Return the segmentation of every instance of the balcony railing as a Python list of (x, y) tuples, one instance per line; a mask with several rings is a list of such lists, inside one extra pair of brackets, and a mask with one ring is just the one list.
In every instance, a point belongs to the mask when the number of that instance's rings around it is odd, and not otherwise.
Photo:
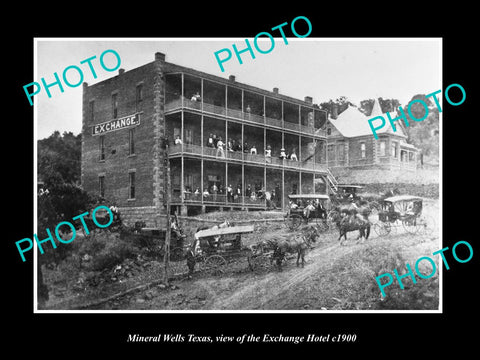
[[(224, 194), (197, 194), (189, 192), (185, 192), (183, 196), (183, 201), (185, 203), (193, 204), (214, 205), (237, 206), (253, 206), (266, 207), (266, 199), (248, 197), (246, 196), (239, 196), (230, 198)], [(182, 201), (181, 197), (178, 195), (172, 195), (171, 200), (175, 203), (181, 203)]]
[(222, 116), (226, 116), (235, 119), (239, 119), (248, 122), (281, 128), (318, 136), (325, 137), (327, 132), (315, 128), (311, 126), (301, 125), (298, 123), (294, 123), (247, 112), (237, 109), (232, 109), (221, 106), (215, 105), (205, 102), (195, 101), (185, 98), (180, 98), (168, 101), (165, 105), (165, 110), (166, 112), (178, 110), (184, 108), (191, 109)]
[(284, 128), (287, 129), (296, 131), (300, 131), (300, 125), (297, 123), (293, 123), (286, 121), (284, 121)]
[(279, 128), (283, 128), (283, 124), (282, 120), (266, 117), (265, 118), (265, 124), (271, 126), (277, 127)]
[(313, 160), (305, 161), (297, 161), (286, 159), (281, 159), (275, 156), (273, 157), (267, 157), (262, 154), (257, 154), (245, 153), (237, 151), (231, 151), (223, 150), (223, 152), (215, 148), (203, 147), (199, 145), (189, 144), (178, 144), (169, 146), (169, 156), (188, 154), (193, 155), (203, 156), (206, 158), (214, 158), (218, 160), (231, 160), (242, 161), (246, 163), (251, 163), (271, 165), (281, 167), (289, 168), (297, 170), (326, 171), (328, 165), (315, 162)]

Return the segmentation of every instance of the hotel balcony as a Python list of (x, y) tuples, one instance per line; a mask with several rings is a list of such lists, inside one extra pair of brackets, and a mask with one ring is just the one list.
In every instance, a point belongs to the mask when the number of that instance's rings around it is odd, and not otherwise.
[(221, 79), (212, 80), (186, 73), (172, 73), (166, 75), (165, 113), (170, 114), (183, 110), (208, 116), (213, 116), (227, 120), (240, 121), (245, 124), (258, 125), (274, 129), (295, 132), (320, 138), (326, 138), (326, 132), (323, 128), (327, 117), (326, 112), (313, 105), (310, 97), (304, 101), (291, 98), (278, 94), (278, 88), (271, 92), (235, 82), (231, 80)]
[(184, 156), (203, 158), (209, 160), (235, 162), (247, 164), (259, 164), (274, 168), (283, 168), (287, 170), (303, 170), (327, 173), (327, 165), (319, 163), (312, 160), (304, 161), (298, 161), (287, 159), (282, 159), (275, 156), (269, 157), (259, 154), (253, 154), (237, 151), (227, 151), (225, 150), (222, 152), (217, 149), (190, 144), (179, 144), (169, 146), (169, 157), (172, 158)]

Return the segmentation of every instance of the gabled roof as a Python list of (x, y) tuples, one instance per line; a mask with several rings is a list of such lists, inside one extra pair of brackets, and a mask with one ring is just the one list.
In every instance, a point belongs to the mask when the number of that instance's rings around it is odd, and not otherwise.
[[(373, 133), (368, 122), (368, 120), (377, 116), (382, 116), (386, 122), (384, 127), (376, 131), (379, 134), (393, 134), (406, 137), (403, 126), (399, 124), (402, 122), (400, 121), (395, 122), (396, 128), (396, 132), (394, 132), (390, 125), (386, 114), (382, 113), (378, 99), (375, 99), (371, 115), (367, 116), (354, 107), (350, 106), (337, 117), (337, 119), (329, 119), (329, 122), (340, 132), (342, 136), (350, 138), (353, 137), (369, 135), (373, 135)], [(378, 124), (377, 119), (374, 124), (374, 125)], [(392, 118), (395, 114), (391, 114)]]

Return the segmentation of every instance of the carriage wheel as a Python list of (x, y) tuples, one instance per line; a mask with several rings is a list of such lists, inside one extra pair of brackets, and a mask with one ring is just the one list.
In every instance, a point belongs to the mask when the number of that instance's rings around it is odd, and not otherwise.
[(388, 235), (391, 231), (391, 227), (390, 223), (386, 222), (381, 222), (374, 224), (374, 231), (380, 236), (384, 236)]
[(421, 217), (417, 219), (418, 234), (427, 235), (432, 233), (436, 228), (436, 223), (433, 217), (427, 216), (421, 216)]
[(173, 248), (170, 252), (170, 261), (181, 261), (185, 259), (185, 253), (183, 248), (181, 247), (175, 247), (177, 248)]
[(419, 224), (419, 219), (413, 218), (409, 219), (407, 219), (402, 221), (402, 224), (404, 228), (406, 231), (407, 232), (411, 234), (416, 234), (419, 230), (421, 226)]
[(303, 219), (300, 215), (296, 214), (291, 214), (285, 219), (287, 227), (291, 230), (293, 230), (297, 228), (301, 225)]
[(204, 264), (204, 271), (209, 274), (214, 275), (218, 275), (222, 273), (223, 273), (223, 267), (226, 263), (226, 259), (219, 255), (212, 255), (207, 258)]

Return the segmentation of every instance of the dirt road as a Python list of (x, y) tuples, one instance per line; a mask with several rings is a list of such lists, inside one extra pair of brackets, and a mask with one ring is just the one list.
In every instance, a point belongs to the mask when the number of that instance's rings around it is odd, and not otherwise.
[[(196, 273), (191, 280), (182, 279), (174, 283), (179, 287), (174, 290), (154, 288), (145, 293), (136, 295), (115, 304), (114, 308), (160, 310), (336, 310), (350, 309), (355, 310), (376, 308), (381, 299), (378, 287), (375, 281), (375, 272), (372, 268), (381, 255), (392, 258), (391, 252), (397, 252), (398, 256), (393, 263), (398, 267), (402, 265), (403, 260), (412, 262), (418, 257), (428, 255), (439, 248), (438, 238), (437, 234), (411, 236), (400, 229), (397, 234), (392, 234), (386, 237), (379, 237), (373, 231), (369, 240), (361, 242), (354, 241), (356, 234), (350, 232), (349, 240), (344, 247), (337, 242), (337, 232), (330, 232), (323, 235), (315, 248), (307, 254), (305, 268), (295, 266), (295, 257), (291, 258), (281, 272), (267, 261), (252, 273), (247, 267), (246, 262), (235, 271), (220, 275), (207, 277), (202, 273)], [(429, 290), (427, 296), (435, 295), (435, 287)], [(424, 302), (425, 306), (431, 306), (432, 302)]]
[[(158, 310), (280, 310), (353, 310), (400, 309), (437, 310), (439, 305), (438, 274), (428, 279), (417, 279), (417, 285), (408, 278), (404, 280), (405, 290), (401, 290), (396, 283), (388, 289), (386, 298), (382, 298), (375, 277), (386, 272), (392, 273), (395, 268), (401, 273), (405, 271), (406, 263), (413, 264), (420, 256), (431, 256), (434, 251), (441, 249), (437, 223), (436, 231), (421, 235), (413, 235), (406, 232), (401, 225), (393, 228), (388, 236), (379, 236), (372, 229), (369, 240), (356, 242), (357, 232), (348, 233), (348, 241), (342, 246), (338, 241), (338, 230), (331, 230), (321, 234), (312, 250), (307, 253), (305, 267), (296, 267), (296, 256), (291, 257), (281, 272), (266, 258), (257, 258), (255, 270), (250, 271), (246, 258), (233, 259), (224, 266), (224, 273), (217, 275), (210, 275), (197, 269), (192, 279), (188, 280), (186, 276), (187, 268), (185, 263), (177, 263), (180, 274), (166, 287), (163, 283), (163, 265), (161, 261), (145, 260), (134, 266), (132, 259), (117, 268), (126, 273), (121, 278), (114, 268), (99, 277), (112, 281), (88, 286), (86, 281), (80, 281), (78, 274), (72, 277), (73, 286), (62, 293), (52, 280), (54, 289), (47, 308), (56, 309)], [(255, 225), (255, 231), (241, 239), (248, 246), (265, 238), (266, 234), (270, 237), (292, 236), (282, 222), (267, 221)], [(438, 219), (438, 201), (431, 200), (425, 203), (424, 212)], [(427, 268), (422, 273), (430, 273)]]

